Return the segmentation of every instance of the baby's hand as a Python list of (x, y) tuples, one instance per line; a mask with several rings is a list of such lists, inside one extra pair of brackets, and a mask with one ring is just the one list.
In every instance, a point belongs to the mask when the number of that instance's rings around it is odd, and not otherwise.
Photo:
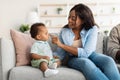
[(54, 59), (59, 59), (59, 57), (58, 56), (54, 56), (53, 55)]
[(48, 56), (43, 56), (43, 59), (45, 59), (49, 61), (50, 61), (50, 57)]

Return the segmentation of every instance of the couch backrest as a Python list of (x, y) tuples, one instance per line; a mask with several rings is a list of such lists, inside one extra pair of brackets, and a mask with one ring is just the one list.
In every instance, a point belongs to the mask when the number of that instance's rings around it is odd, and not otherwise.
[(97, 44), (96, 48), (96, 52), (101, 53), (103, 53), (103, 44), (104, 34), (100, 32), (98, 34)]

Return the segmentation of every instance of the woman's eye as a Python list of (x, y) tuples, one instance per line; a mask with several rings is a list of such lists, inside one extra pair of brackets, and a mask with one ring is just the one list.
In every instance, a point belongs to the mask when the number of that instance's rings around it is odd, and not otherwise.
[(77, 19), (74, 17), (72, 17), (72, 20), (75, 21)]
[(70, 19), (74, 21), (76, 21), (76, 17), (74, 16), (70, 17), (72, 16), (69, 16), (68, 19)]

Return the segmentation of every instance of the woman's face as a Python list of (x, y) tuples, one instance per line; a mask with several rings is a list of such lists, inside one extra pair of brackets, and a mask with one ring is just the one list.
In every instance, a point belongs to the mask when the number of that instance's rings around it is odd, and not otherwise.
[(69, 15), (68, 20), (68, 21), (69, 28), (76, 29), (74, 28), (78, 29), (82, 27), (81, 26), (83, 22), (77, 15), (76, 17), (75, 10), (72, 10)]

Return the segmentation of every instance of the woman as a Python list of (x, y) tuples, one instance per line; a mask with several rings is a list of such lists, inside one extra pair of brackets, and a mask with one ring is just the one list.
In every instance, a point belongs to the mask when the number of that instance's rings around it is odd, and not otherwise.
[(69, 58), (67, 63), (68, 67), (69, 67), (73, 68), (82, 72), (86, 78), (86, 80), (120, 80), (120, 75), (115, 63), (113, 59), (112, 58), (105, 55), (101, 54), (95, 52), (96, 48), (97, 38), (98, 33), (98, 29), (96, 25), (95, 24), (92, 12), (91, 11), (86, 5), (82, 4), (78, 4), (74, 6), (70, 11), (68, 19), (68, 23), (61, 31), (59, 40), (57, 37), (53, 38), (52, 37), (52, 42), (58, 46), (59, 47), (56, 52), (55, 55), (60, 56), (60, 58), (62, 61), (65, 57), (66, 56)]

